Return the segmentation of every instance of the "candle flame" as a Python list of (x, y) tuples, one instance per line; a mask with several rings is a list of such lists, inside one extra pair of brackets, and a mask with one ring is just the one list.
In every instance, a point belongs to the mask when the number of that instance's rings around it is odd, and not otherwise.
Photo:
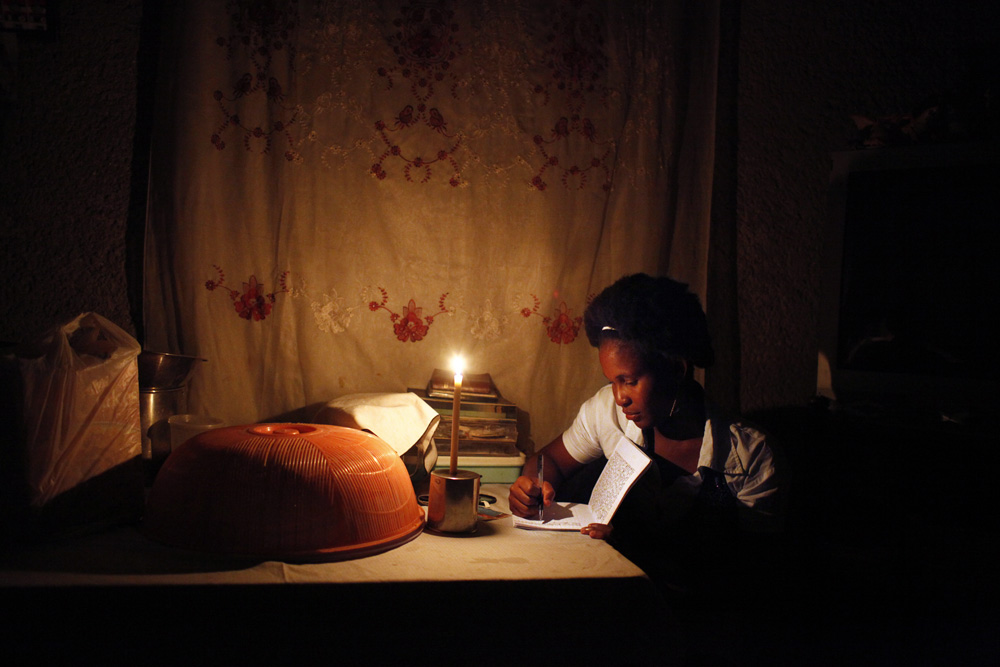
[(451, 362), (451, 368), (455, 375), (462, 375), (464, 370), (465, 363), (463, 357), (457, 354), (452, 357)]

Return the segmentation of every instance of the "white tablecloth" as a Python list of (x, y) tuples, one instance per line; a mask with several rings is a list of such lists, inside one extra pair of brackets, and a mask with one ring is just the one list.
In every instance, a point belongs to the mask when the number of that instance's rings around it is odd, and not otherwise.
[[(555, 531), (530, 531), (513, 528), (510, 516), (479, 523), (476, 532), (468, 535), (440, 535), (425, 531), (409, 543), (379, 554), (340, 562), (297, 564), (276, 561), (248, 562), (169, 548), (147, 539), (137, 527), (121, 527), (106, 532), (59, 543), (20, 548), (8, 556), (0, 569), (0, 586), (128, 585), (298, 583), (347, 583), (582, 579), (644, 577), (643, 572), (606, 543), (578, 533)], [(486, 484), (481, 491), (497, 498), (495, 509), (507, 513), (507, 486)]]
[[(247, 562), (172, 549), (145, 538), (137, 527), (125, 527), (62, 543), (21, 548), (6, 554), (0, 567), (0, 591), (11, 614), (0, 627), (0, 650), (17, 664), (56, 664), (88, 656), (89, 661), (117, 663), (137, 649), (177, 664), (249, 664), (506, 665), (529, 658), (537, 664), (663, 664), (660, 648), (664, 634), (673, 631), (664, 602), (643, 572), (606, 543), (578, 533), (516, 530), (508, 517), (480, 523), (475, 534), (449, 537), (424, 531), (410, 542), (380, 554), (340, 562), (296, 564), (275, 561)], [(506, 512), (507, 486), (486, 484), (481, 491), (499, 499), (494, 508)], [(29, 640), (41, 628), (47, 641)]]

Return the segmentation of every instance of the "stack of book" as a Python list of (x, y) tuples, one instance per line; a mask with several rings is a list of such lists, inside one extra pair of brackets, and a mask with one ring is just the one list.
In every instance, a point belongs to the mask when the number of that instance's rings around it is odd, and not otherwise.
[[(519, 436), (517, 424), (517, 407), (502, 397), (489, 374), (466, 374), (463, 378), (460, 406), (458, 449), (458, 466), (464, 470), (472, 470), (481, 474), (483, 483), (511, 483), (516, 479), (524, 462), (524, 454), (519, 447)], [(425, 389), (408, 389), (420, 397), (442, 416), (434, 436), (438, 452), (438, 468), (448, 467), (450, 460), (454, 392), (453, 375), (436, 368)]]

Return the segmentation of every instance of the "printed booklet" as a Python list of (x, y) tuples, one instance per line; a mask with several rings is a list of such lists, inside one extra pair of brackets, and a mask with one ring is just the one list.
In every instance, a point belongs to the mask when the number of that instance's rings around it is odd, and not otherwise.
[(515, 527), (532, 530), (578, 530), (592, 523), (608, 524), (627, 493), (646, 470), (651, 463), (650, 458), (626, 438), (622, 437), (618, 445), (609, 459), (597, 481), (587, 504), (562, 502), (553, 504), (545, 508), (543, 517), (539, 519), (527, 519), (513, 515), (513, 522)]

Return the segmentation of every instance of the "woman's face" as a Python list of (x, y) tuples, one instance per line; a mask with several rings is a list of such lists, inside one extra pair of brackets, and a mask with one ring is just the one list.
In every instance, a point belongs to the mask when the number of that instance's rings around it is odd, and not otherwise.
[(675, 387), (657, 387), (657, 380), (651, 370), (630, 345), (612, 339), (603, 341), (599, 349), (599, 360), (605, 376), (612, 385), (616, 402), (622, 409), (627, 419), (634, 422), (640, 429), (646, 429), (661, 423), (669, 417)]

